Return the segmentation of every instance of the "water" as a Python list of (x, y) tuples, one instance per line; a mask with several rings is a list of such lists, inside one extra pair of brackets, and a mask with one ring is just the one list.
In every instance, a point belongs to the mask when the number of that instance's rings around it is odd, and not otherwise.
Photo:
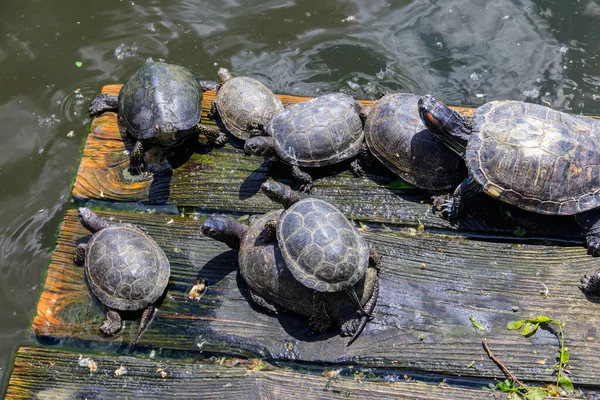
[(0, 241), (0, 375), (5, 381), (15, 348), (29, 340), (29, 328), (62, 217), (70, 202), (70, 188), (79, 163), (79, 152), (84, 142), (88, 120), (84, 110), (105, 83), (123, 82), (149, 58), (190, 66), (201, 79), (215, 79), (218, 66), (228, 67), (236, 75), (252, 75), (277, 92), (311, 96), (343, 89), (361, 98), (375, 98), (379, 91), (404, 91), (419, 94), (431, 93), (450, 104), (479, 105), (494, 99), (526, 100), (577, 113), (600, 114), (600, 2), (596, 0), (527, 0), (351, 1), (280, 0), (260, 1), (223, 0), (215, 1), (85, 1), (64, 0), (60, 2), (13, 2), (4, 6), (0, 18)]

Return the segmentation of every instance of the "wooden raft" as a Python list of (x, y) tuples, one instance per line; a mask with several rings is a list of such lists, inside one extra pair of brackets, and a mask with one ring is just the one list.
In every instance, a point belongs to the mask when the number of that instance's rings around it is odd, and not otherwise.
[[(564, 321), (573, 382), (581, 388), (592, 389), (600, 380), (596, 363), (600, 348), (597, 327), (600, 320), (600, 305), (585, 298), (578, 288), (580, 276), (596, 272), (599, 262), (587, 254), (576, 226), (570, 218), (540, 217), (490, 200), (455, 226), (430, 212), (430, 194), (401, 183), (390, 173), (377, 168), (358, 179), (343, 169), (318, 171), (313, 194), (332, 203), (359, 224), (366, 239), (377, 247), (382, 256), (381, 289), (374, 319), (350, 348), (336, 332), (319, 335), (309, 333), (307, 319), (291, 314), (269, 315), (249, 304), (243, 280), (237, 272), (237, 254), (222, 244), (201, 236), (200, 225), (212, 212), (237, 217), (279, 208), (258, 191), (261, 183), (270, 178), (293, 184), (288, 166), (245, 154), (235, 142), (210, 152), (198, 150), (168, 177), (133, 177), (127, 173), (128, 159), (125, 150), (133, 145), (119, 130), (115, 113), (107, 113), (93, 120), (72, 194), (78, 203), (101, 205), (100, 215), (112, 220), (136, 223), (156, 240), (171, 261), (172, 273), (166, 296), (135, 351), (146, 355), (150, 349), (163, 349), (189, 355), (200, 351), (281, 361), (292, 360), (310, 363), (390, 368), (469, 377), (505, 379), (501, 370), (488, 358), (481, 345), (484, 335), (497, 357), (520, 379), (536, 383), (551, 382), (559, 342), (554, 332), (545, 329), (528, 338), (506, 329), (507, 322), (541, 314)], [(77, 221), (76, 209), (67, 210), (31, 330), (40, 343), (112, 351), (127, 349), (137, 329), (137, 319), (126, 321), (124, 329), (113, 337), (103, 336), (97, 328), (105, 315), (87, 288), (82, 268), (72, 262), (76, 243), (90, 234)], [(193, 280), (205, 277), (209, 287), (199, 300), (188, 299)], [(205, 92), (203, 110), (207, 110), (214, 97), (214, 92)], [(50, 350), (23, 349), (18, 358), (30, 352), (39, 356)], [(284, 103), (293, 103), (307, 98), (280, 96)], [(118, 93), (120, 84), (105, 87), (102, 93)], [(470, 319), (483, 323), (487, 329), (483, 332), (476, 329)], [(216, 124), (203, 114), (202, 124)], [(437, 399), (430, 386), (422, 390)], [(459, 109), (467, 115), (473, 110)]]

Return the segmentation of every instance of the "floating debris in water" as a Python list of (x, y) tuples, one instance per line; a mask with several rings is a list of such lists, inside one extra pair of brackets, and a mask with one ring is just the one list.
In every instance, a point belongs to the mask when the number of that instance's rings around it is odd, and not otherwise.
[(474, 81), (478, 81), (481, 77), (480, 73), (474, 72), (469, 76), (470, 79)]
[(343, 22), (351, 22), (356, 20), (355, 16), (351, 15), (347, 16), (346, 18), (341, 20)]
[(126, 58), (132, 57), (136, 55), (138, 49), (136, 44), (134, 43), (130, 46), (129, 46), (124, 43), (123, 43), (116, 48), (114, 53), (118, 60), (122, 60)]
[(45, 128), (49, 128), (56, 124), (61, 122), (61, 120), (54, 114), (52, 114), (48, 117), (46, 117), (38, 116), (38, 123), (40, 127)]
[(155, 31), (156, 33), (156, 29), (153, 23), (150, 23), (148, 27), (148, 29), (149, 31), (154, 33)]
[(521, 94), (527, 98), (536, 98), (540, 96), (540, 88), (533, 88), (529, 90), (523, 90)]
[(74, 135), (74, 131), (72, 130), (68, 132), (66, 136), (69, 138), (72, 138)]

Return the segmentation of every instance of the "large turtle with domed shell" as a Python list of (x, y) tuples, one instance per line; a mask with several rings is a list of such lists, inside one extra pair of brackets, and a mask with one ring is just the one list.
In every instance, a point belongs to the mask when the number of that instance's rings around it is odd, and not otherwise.
[[(284, 110), (282, 102), (274, 93), (263, 84), (254, 78), (246, 76), (233, 77), (231, 73), (225, 68), (219, 68), (218, 75), (220, 84), (208, 115), (213, 119), (218, 115), (228, 132), (240, 140), (246, 140), (254, 136), (266, 135), (266, 127), (273, 117)], [(217, 145), (223, 145), (227, 140), (227, 135), (216, 128), (201, 125), (201, 131)]]
[[(517, 101), (493, 101), (485, 104), (477, 109), (471, 121), (430, 96), (424, 96), (419, 101), (419, 110), (423, 123), (450, 148), (465, 159), (470, 175), (456, 189), (452, 197), (443, 204), (442, 208), (450, 219), (459, 216), (467, 198), (481, 191), (493, 197), (526, 210), (547, 215), (575, 215), (585, 237), (588, 250), (593, 255), (600, 255), (600, 158), (600, 121), (591, 118), (563, 113), (544, 106)], [(584, 277), (582, 290), (587, 291), (596, 291), (598, 275), (591, 282)]]
[(292, 173), (300, 185), (300, 190), (308, 193), (312, 187), (312, 178), (308, 172), (302, 170), (303, 167), (321, 167), (335, 164), (354, 158), (350, 165), (351, 171), (357, 175), (363, 172), (357, 157), (362, 147), (364, 138), (363, 123), (360, 114), (362, 107), (358, 102), (348, 95), (341, 93), (334, 93), (316, 97), (307, 101), (294, 104), (287, 107), (273, 118), (267, 127), (268, 136), (257, 136), (246, 141), (244, 149), (247, 153), (269, 157), (275, 156), (292, 167)]
[(100, 330), (108, 335), (112, 335), (120, 329), (122, 320), (119, 312), (143, 310), (139, 327), (133, 345), (137, 343), (155, 310), (155, 305), (165, 292), (170, 276), (170, 264), (165, 254), (152, 238), (134, 225), (123, 223), (111, 225), (88, 208), (78, 208), (79, 222), (94, 235), (87, 242), (78, 244), (73, 261), (79, 264), (84, 263), (84, 269), (87, 282), (92, 292), (100, 302), (108, 308), (106, 319), (100, 326)]
[(118, 112), (119, 121), (128, 133), (136, 139), (135, 145), (129, 154), (131, 172), (150, 171), (156, 173), (167, 173), (173, 169), (166, 157), (147, 163), (144, 159), (144, 153), (151, 148), (171, 148), (179, 145), (198, 132), (201, 113), (203, 90), (217, 85), (211, 81), (200, 81), (192, 71), (183, 66), (161, 62), (153, 62), (138, 69), (121, 88), (118, 96), (107, 94), (102, 94), (93, 99), (88, 112), (93, 116), (108, 111)]

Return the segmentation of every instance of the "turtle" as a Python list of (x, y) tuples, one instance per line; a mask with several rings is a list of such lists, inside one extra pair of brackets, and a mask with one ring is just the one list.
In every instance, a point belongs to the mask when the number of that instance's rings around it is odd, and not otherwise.
[(323, 306), (324, 301), (323, 293), (345, 291), (356, 307), (361, 315), (370, 316), (360, 303), (354, 288), (355, 283), (363, 277), (368, 266), (372, 249), (360, 234), (337, 208), (326, 201), (313, 197), (300, 198), (288, 185), (268, 180), (261, 185), (261, 189), (270, 199), (283, 205), (286, 209), (278, 217), (266, 222), (263, 231), (264, 240), (268, 241), (275, 236), (285, 263), (295, 278), (313, 291), (314, 304), (313, 325), (317, 326), (322, 325), (327, 326), (328, 322), (327, 314)]
[[(203, 223), (201, 231), (206, 236), (225, 243), (231, 248), (238, 251), (238, 261), (241, 275), (249, 286), (249, 297), (253, 303), (271, 313), (278, 314), (283, 311), (288, 310), (309, 317), (313, 316), (313, 291), (295, 279), (284, 261), (277, 241), (263, 241), (263, 228), (266, 223), (281, 214), (282, 210), (275, 210), (253, 219), (248, 227), (239, 222), (223, 216), (212, 216)], [(350, 345), (359, 336), (370, 319), (357, 313), (354, 305), (343, 292), (325, 293), (324, 304), (331, 325), (340, 326), (342, 336), (352, 336), (346, 344)], [(377, 301), (379, 289), (377, 259), (373, 259), (372, 264), (366, 271), (365, 276), (354, 285), (362, 306), (363, 304), (368, 313), (372, 313)], [(315, 331), (324, 331), (327, 325), (314, 326), (311, 319), (311, 329)]]
[[(246, 141), (244, 148), (247, 153), (269, 157), (276, 156), (282, 161), (292, 167), (292, 173), (300, 185), (300, 190), (306, 193), (310, 192), (312, 185), (312, 179), (309, 173), (302, 171), (300, 167), (320, 167), (339, 163), (357, 156), (361, 149), (364, 137), (363, 124), (360, 114), (362, 108), (360, 104), (348, 95), (340, 93), (334, 93), (316, 97), (310, 100), (294, 104), (287, 107), (273, 118), (267, 127), (268, 136), (257, 136)], [(358, 175), (363, 171), (359, 161), (356, 157), (351, 164), (351, 170)]]
[(386, 167), (407, 182), (419, 188), (432, 191), (439, 191), (454, 188), (467, 177), (467, 170), (463, 159), (445, 146), (439, 139), (424, 126), (419, 117), (417, 106), (420, 96), (407, 93), (390, 93), (383, 96), (367, 111), (364, 129), (365, 140), (369, 151)]
[(419, 113), (426, 126), (450, 148), (465, 159), (470, 174), (456, 189), (452, 197), (444, 203), (443, 208), (449, 218), (456, 218), (462, 210), (465, 200), (474, 194), (482, 191), (492, 197), (532, 212), (548, 215), (575, 215), (585, 237), (588, 250), (593, 256), (600, 253), (600, 144), (600, 122), (591, 118), (567, 114), (544, 106), (518, 101), (492, 101), (477, 108), (471, 121), (428, 94), (419, 100)]
[(84, 264), (85, 276), (93, 294), (107, 308), (106, 319), (100, 326), (100, 330), (108, 335), (114, 335), (121, 327), (121, 317), (119, 312), (126, 311), (144, 310), (133, 345), (137, 344), (145, 327), (154, 313), (156, 304), (162, 297), (168, 284), (170, 273), (170, 264), (164, 252), (150, 236), (132, 224), (122, 223), (111, 225), (88, 208), (78, 208), (78, 215), (80, 223), (93, 234), (87, 243), (78, 243), (74, 257), (74, 263)]
[[(208, 115), (212, 118), (219, 116), (228, 132), (237, 138), (244, 141), (254, 136), (266, 134), (266, 127), (273, 117), (284, 110), (282, 102), (274, 93), (263, 84), (254, 78), (246, 76), (233, 77), (231, 73), (225, 68), (219, 68), (218, 75), (220, 84)], [(217, 145), (224, 145), (227, 140), (227, 135), (216, 128), (201, 125), (201, 131)]]
[(92, 116), (108, 111), (119, 112), (119, 122), (136, 141), (129, 155), (131, 173), (137, 173), (147, 170), (158, 174), (171, 172), (173, 168), (164, 156), (159, 162), (149, 164), (144, 161), (143, 152), (147, 147), (170, 148), (181, 144), (193, 135), (199, 133), (198, 126), (201, 118), (203, 90), (202, 84), (191, 70), (183, 66), (161, 62), (155, 62), (143, 66), (134, 73), (121, 88), (118, 96), (103, 93), (93, 100), (88, 111)]

